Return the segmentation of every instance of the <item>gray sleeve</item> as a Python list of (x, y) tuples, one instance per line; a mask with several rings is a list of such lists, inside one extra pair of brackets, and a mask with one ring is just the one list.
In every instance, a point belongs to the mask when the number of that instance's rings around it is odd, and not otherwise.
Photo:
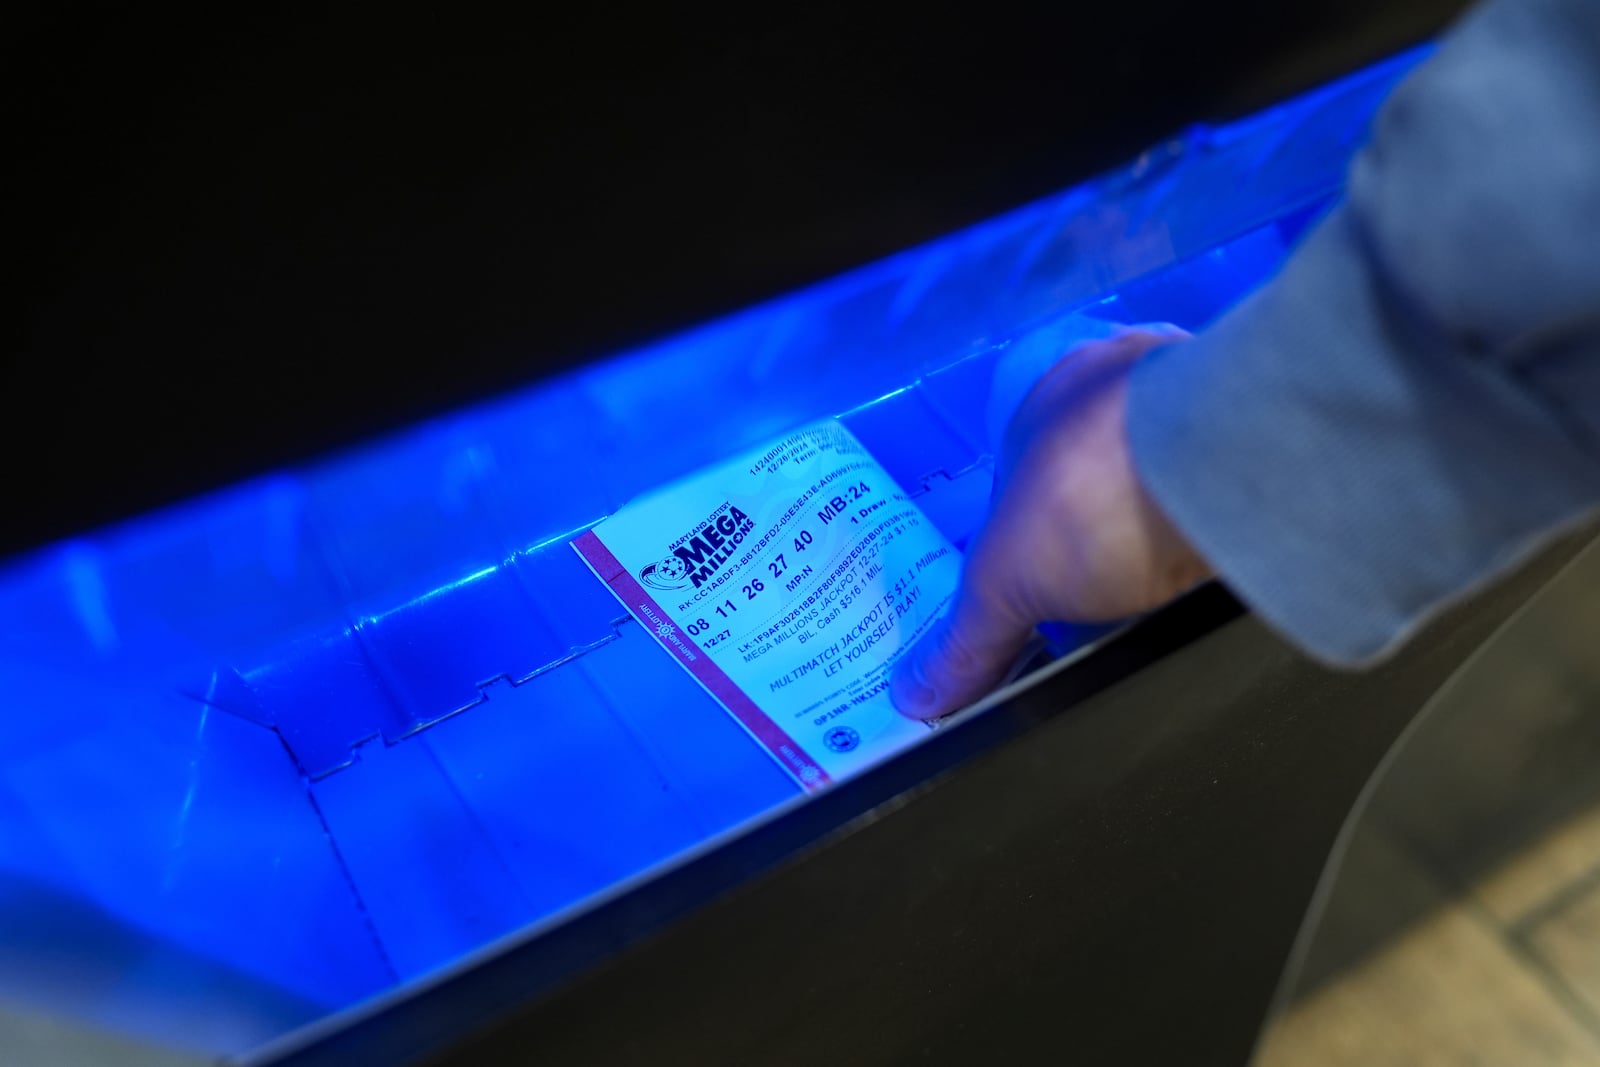
[(1159, 350), (1135, 369), (1129, 396), (1129, 439), (1139, 471), (1155, 499), (1243, 600), (1295, 642), (1324, 660), (1354, 665), (1380, 656), (1439, 608), (1506, 570), (1600, 500), (1600, 0), (1495, 0), (1471, 13), (1387, 101), (1351, 169), (1346, 198), (1309, 235), (1275, 278), (1194, 340)]

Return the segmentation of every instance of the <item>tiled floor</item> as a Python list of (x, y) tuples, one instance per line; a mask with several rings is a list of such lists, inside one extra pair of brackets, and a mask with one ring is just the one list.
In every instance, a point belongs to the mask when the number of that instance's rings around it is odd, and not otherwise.
[(1314, 929), (1287, 1010), (1269, 1027), (1257, 1055), (1257, 1067), (1385, 1067), (1389, 1065), (1600, 1065), (1600, 548), (1592, 546), (1441, 695), (1374, 793), (1333, 878), (1325, 912)]

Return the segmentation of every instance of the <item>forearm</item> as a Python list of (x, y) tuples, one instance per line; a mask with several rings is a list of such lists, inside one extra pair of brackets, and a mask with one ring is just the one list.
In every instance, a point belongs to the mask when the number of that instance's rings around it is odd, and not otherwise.
[[(1537, 0), (1483, 12), (1392, 100), (1353, 172), (1349, 199), (1314, 230), (1278, 277), (1195, 340), (1160, 351), (1135, 368), (1130, 391), (1128, 433), (1140, 476), (1176, 525), (1257, 612), (1311, 652), (1331, 661), (1357, 664), (1379, 655), (1440, 607), (1499, 573), (1600, 501), (1600, 465), (1593, 447), (1600, 421), (1600, 180), (1600, 126), (1578, 87), (1600, 67), (1600, 40), (1572, 42), (1566, 3)], [(1572, 17), (1584, 27), (1597, 4)]]
[(1541, 409), (1492, 372), (1408, 338), (1354, 249), (1346, 215), (1337, 211), (1310, 237), (1284, 275), (1199, 338), (1155, 352), (1135, 369), (1130, 388), (1128, 433), (1139, 473), (1155, 500), (1196, 548), (1259, 614), (1313, 654), (1330, 661), (1357, 664), (1378, 656), (1438, 607), (1514, 562), (1561, 525), (1583, 515), (1600, 493), (1595, 463)]

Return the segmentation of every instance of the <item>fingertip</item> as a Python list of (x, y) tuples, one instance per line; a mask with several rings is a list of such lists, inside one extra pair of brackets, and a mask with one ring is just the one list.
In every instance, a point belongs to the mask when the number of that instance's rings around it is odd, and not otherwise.
[(1186, 330), (1170, 322), (1151, 322), (1140, 324), (1137, 328), (1160, 336), (1175, 340), (1187, 339), (1192, 335)]
[(939, 712), (938, 693), (927, 683), (922, 645), (918, 645), (905, 655), (892, 671), (890, 683), (891, 703), (900, 714), (916, 719), (927, 719), (936, 717)]

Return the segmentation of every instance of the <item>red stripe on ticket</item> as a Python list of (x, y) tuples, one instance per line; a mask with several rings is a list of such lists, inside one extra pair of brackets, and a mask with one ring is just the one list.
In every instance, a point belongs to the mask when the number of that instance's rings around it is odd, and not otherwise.
[(723, 671), (650, 594), (591, 529), (571, 543), (593, 572), (609, 587), (626, 609), (645, 625), (664, 649), (709, 693), (729, 710), (739, 724), (778, 761), (808, 791), (822, 788), (831, 782), (827, 773)]

